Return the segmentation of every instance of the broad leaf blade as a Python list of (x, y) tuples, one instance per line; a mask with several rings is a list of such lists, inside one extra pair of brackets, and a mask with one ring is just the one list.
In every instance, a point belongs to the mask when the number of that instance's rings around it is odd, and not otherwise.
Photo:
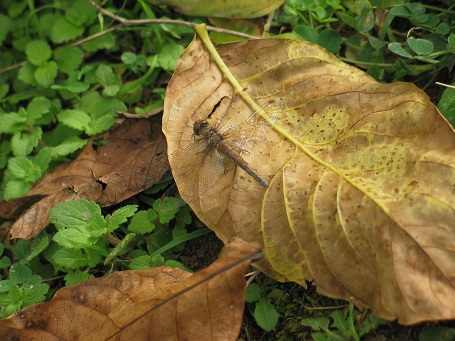
[[(348, 299), (358, 306), (370, 307), (377, 316), (409, 324), (421, 321), (455, 318), (455, 281), (454, 277), (455, 205), (454, 193), (455, 173), (455, 134), (422, 90), (409, 83), (380, 84), (361, 71), (343, 63), (319, 47), (308, 42), (269, 39), (222, 45), (216, 49), (223, 62), (216, 64), (216, 52), (209, 51), (197, 37), (181, 58), (167, 90), (163, 126), (167, 138), (174, 176), (192, 166), (173, 163), (171, 155), (194, 139), (192, 128), (195, 121), (210, 117), (215, 123), (224, 114), (213, 110), (220, 98), (241, 96), (244, 100), (237, 100), (233, 107), (247, 121), (257, 106), (272, 100), (285, 102), (285, 109), (279, 114), (261, 113), (274, 125), (266, 130), (262, 139), (249, 141), (243, 156), (258, 173), (269, 181), (269, 188), (264, 189), (228, 159), (224, 172), (218, 172), (215, 184), (195, 198), (187, 193), (195, 191), (209, 170), (202, 165), (185, 183), (180, 180), (179, 191), (199, 217), (225, 241), (235, 234), (249, 241), (258, 241), (263, 245), (267, 259), (259, 267), (277, 279), (292, 281), (305, 285), (305, 280), (313, 280), (320, 292), (332, 297)], [(195, 150), (193, 160), (200, 160), (201, 150)], [(235, 96), (232, 88), (247, 90)]]

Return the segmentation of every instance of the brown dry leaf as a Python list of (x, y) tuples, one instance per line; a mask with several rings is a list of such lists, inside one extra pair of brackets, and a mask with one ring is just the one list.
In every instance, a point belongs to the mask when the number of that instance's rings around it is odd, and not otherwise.
[[(163, 123), (172, 170), (181, 194), (202, 221), (224, 241), (236, 236), (262, 244), (266, 259), (259, 268), (281, 281), (294, 281), (305, 286), (305, 280), (312, 280), (322, 294), (352, 301), (358, 306), (371, 308), (376, 316), (409, 324), (425, 320), (455, 319), (455, 135), (453, 129), (421, 90), (409, 83), (380, 84), (361, 71), (342, 62), (320, 47), (307, 42), (281, 39), (266, 39), (218, 46), (216, 51), (196, 37), (182, 57), (167, 90)], [(271, 125), (260, 125), (260, 136), (254, 136), (241, 148), (243, 158), (270, 184), (266, 189), (228, 159), (222, 160), (214, 153), (204, 159), (206, 142), (194, 141), (193, 122), (209, 117), (212, 126), (221, 122), (231, 100), (229, 121), (222, 124), (225, 140), (234, 145), (242, 136), (242, 131), (251, 131), (255, 124), (251, 117), (262, 115)], [(264, 110), (252, 113), (265, 103), (283, 103), (281, 112)], [(199, 26), (200, 37), (208, 38)], [(215, 158), (221, 165), (214, 171)], [(182, 157), (180, 150), (184, 150), (190, 157)], [(199, 147), (193, 151), (187, 145)]]
[(5, 320), (0, 320), (0, 339), (4, 341), (13, 340), (160, 340), (237, 340), (241, 325), (243, 315), (245, 291), (245, 273), (251, 261), (262, 257), (257, 243), (247, 243), (237, 238), (225, 246), (218, 259), (209, 267), (194, 274), (176, 268), (162, 267), (138, 271), (127, 271), (115, 273), (107, 277), (90, 280), (59, 290), (52, 301), (35, 305), (21, 310)]
[(74, 161), (59, 166), (54, 170), (43, 177), (29, 192), (26, 197), (0, 202), (0, 212), (4, 218), (14, 217), (16, 211), (20, 210), (34, 198), (40, 199), (31, 206), (13, 225), (11, 229), (12, 238), (30, 239), (35, 237), (45, 226), (49, 224), (48, 211), (58, 203), (74, 199), (85, 199), (95, 201), (102, 206), (109, 206), (122, 201), (148, 188), (159, 180), (168, 169), (166, 154), (166, 144), (158, 123), (153, 118), (148, 119), (126, 119), (124, 123), (110, 132), (98, 137), (108, 139), (107, 144), (95, 150), (93, 144), (96, 139), (91, 139)]
[(149, 3), (156, 5), (165, 5), (173, 7), (177, 11), (184, 14), (192, 16), (203, 16), (229, 18), (255, 18), (263, 16), (273, 11), (283, 4), (286, 0), (264, 0), (260, 1), (254, 0), (231, 0), (227, 1), (223, 0), (200, 0), (196, 1), (174, 0), (148, 0)]

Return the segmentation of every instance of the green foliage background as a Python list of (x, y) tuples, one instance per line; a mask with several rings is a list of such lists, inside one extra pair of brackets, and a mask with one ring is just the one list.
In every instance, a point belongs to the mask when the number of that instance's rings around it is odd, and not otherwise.
[[(180, 56), (193, 37), (193, 29), (187, 25), (208, 22), (207, 18), (186, 17), (165, 6), (151, 6), (144, 0), (103, 2), (104, 9), (127, 20), (143, 19), (141, 23), (127, 22), (123, 24), (100, 12), (86, 0), (1, 1), (0, 9), (0, 200), (23, 196), (45, 174), (63, 162), (72, 160), (89, 138), (112, 128), (119, 111), (140, 114), (162, 107), (166, 85)], [(50, 212), (52, 225), (32, 242), (18, 241), (7, 246), (0, 244), (0, 266), (3, 276), (0, 286), (0, 316), (5, 317), (19, 309), (51, 297), (60, 286), (74, 283), (122, 269), (138, 269), (165, 264), (183, 267), (177, 260), (186, 242), (209, 231), (195, 229), (189, 209), (178, 199), (157, 200), (164, 186), (158, 185), (137, 197), (134, 205), (125, 206), (114, 212), (102, 212), (95, 203), (85, 201), (60, 204)], [(426, 90), (450, 122), (455, 123), (455, 90), (435, 85), (435, 81), (454, 85), (455, 45), (455, 1), (367, 0), (354, 1), (334, 0), (288, 0), (274, 15), (268, 34), (277, 37), (307, 40), (321, 45), (345, 61), (363, 69), (379, 81), (411, 81)], [(357, 339), (383, 322), (369, 315), (361, 315), (351, 307), (331, 312), (323, 311), (310, 317), (286, 316), (291, 306), (284, 300), (286, 287), (269, 279), (257, 280), (248, 290), (247, 307), (261, 328), (276, 336), (273, 330), (280, 323), (281, 337), (288, 340), (287, 327), (296, 336), (303, 330), (315, 340), (332, 339)], [(235, 23), (244, 33), (262, 29), (265, 20)], [(229, 23), (225, 24), (226, 32), (213, 35), (217, 42), (230, 41), (237, 38), (229, 34)], [(156, 19), (170, 19), (184, 21), (186, 26), (152, 21)], [(454, 335), (453, 329), (445, 327), (434, 332)], [(278, 322), (278, 311), (287, 318), (288, 326)], [(429, 334), (421, 333), (422, 340)]]

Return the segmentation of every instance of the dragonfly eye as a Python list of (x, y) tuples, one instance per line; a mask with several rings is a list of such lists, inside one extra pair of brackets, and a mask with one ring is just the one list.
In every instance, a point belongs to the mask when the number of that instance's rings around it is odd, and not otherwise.
[(199, 120), (195, 122), (193, 126), (193, 130), (194, 134), (198, 136), (204, 133), (204, 131), (206, 131), (209, 125), (207, 121), (205, 120)]

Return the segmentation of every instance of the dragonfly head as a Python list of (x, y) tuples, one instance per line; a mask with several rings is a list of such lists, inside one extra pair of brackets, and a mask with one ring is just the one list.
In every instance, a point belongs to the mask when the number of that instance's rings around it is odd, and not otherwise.
[(199, 136), (205, 133), (210, 127), (209, 123), (205, 120), (199, 120), (195, 122), (193, 126), (193, 130), (195, 135)]

